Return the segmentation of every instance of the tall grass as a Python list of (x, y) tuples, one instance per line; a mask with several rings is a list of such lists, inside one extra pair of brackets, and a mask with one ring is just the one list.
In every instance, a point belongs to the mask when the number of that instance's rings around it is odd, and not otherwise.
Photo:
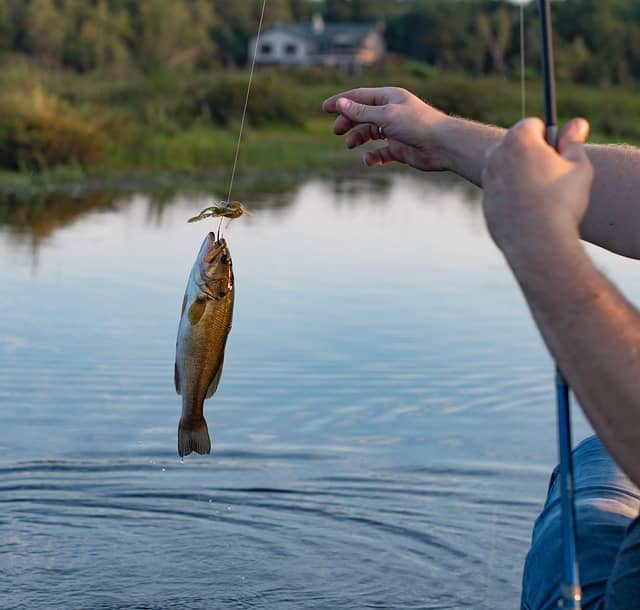
[(78, 112), (67, 103), (37, 85), (33, 88), (5, 93), (0, 99), (0, 165), (5, 168), (27, 170), (40, 170), (61, 165), (78, 165), (86, 169), (95, 165), (100, 159), (104, 146), (104, 138), (98, 123), (91, 120)]

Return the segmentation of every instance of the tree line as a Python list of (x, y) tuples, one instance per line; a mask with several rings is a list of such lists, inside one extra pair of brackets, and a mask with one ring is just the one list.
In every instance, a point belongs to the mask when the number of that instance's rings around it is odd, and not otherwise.
[[(17, 54), (25, 55), (46, 68), (64, 68), (80, 72), (97, 71), (114, 74), (180, 67), (207, 69), (214, 67), (241, 67), (246, 64), (248, 40), (254, 35), (259, 19), (262, 0), (40, 0), (0, 0), (0, 54), (7, 62)], [(406, 57), (444, 69), (480, 75), (494, 73), (515, 74), (520, 68), (520, 22), (519, 7), (508, 2), (484, 0), (268, 0), (264, 27), (275, 22), (300, 22), (319, 12), (327, 21), (381, 21), (385, 23), (388, 49), (395, 57)], [(558, 74), (561, 78), (575, 82), (624, 84), (635, 83), (640, 77), (640, 0), (561, 0), (553, 4)], [(536, 3), (528, 3), (525, 12), (525, 47), (529, 70), (538, 70), (539, 36)]]

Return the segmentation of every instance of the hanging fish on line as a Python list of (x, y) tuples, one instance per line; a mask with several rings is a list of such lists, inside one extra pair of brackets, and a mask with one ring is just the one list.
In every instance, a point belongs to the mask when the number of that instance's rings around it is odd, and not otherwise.
[(231, 329), (234, 300), (234, 279), (231, 257), (225, 239), (216, 239), (215, 233), (209, 233), (204, 240), (189, 276), (183, 301), (176, 343), (175, 384), (177, 393), (182, 396), (182, 411), (178, 432), (178, 451), (180, 458), (193, 452), (201, 454), (210, 453), (211, 443), (203, 411), (204, 400), (211, 397), (216, 392), (222, 373), (227, 338)]
[(238, 218), (244, 214), (252, 215), (246, 209), (242, 203), (238, 201), (220, 201), (215, 204), (202, 210), (199, 215), (193, 217), (188, 220), (189, 223), (196, 222), (211, 217), (223, 217), (233, 219)]

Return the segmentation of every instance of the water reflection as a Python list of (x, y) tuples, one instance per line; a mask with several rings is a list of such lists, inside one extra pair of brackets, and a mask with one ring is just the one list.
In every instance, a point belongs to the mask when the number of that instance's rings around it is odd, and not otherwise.
[[(130, 204), (134, 195), (125, 192), (77, 189), (70, 192), (40, 192), (36, 194), (25, 194), (5, 193), (0, 196), (0, 226), (15, 243), (28, 243), (36, 261), (39, 246), (58, 230), (69, 227), (89, 214), (121, 210)], [(332, 191), (328, 203), (338, 208), (345, 206), (357, 206), (366, 203), (383, 207), (388, 205), (390, 193), (399, 174), (383, 171), (379, 174), (358, 174), (351, 176), (341, 176), (323, 181)], [(251, 210), (268, 210), (279, 217), (298, 201), (298, 195), (308, 181), (284, 177), (279, 180), (265, 180), (261, 183), (259, 179), (242, 182), (238, 188), (238, 196), (243, 196)], [(180, 191), (177, 185), (151, 190), (145, 196), (147, 209), (146, 222), (151, 225), (161, 226), (168, 210), (180, 202), (187, 200), (193, 203), (194, 209), (204, 201), (222, 199), (227, 195), (218, 185), (209, 190), (195, 189), (190, 196)], [(472, 207), (477, 204), (477, 188), (448, 174), (430, 176), (430, 183), (448, 191), (455, 190), (458, 200)]]
[(28, 238), (34, 250), (37, 250), (39, 244), (57, 230), (69, 226), (88, 213), (94, 211), (111, 211), (115, 209), (114, 196), (102, 193), (91, 193), (75, 197), (63, 194), (43, 194), (26, 201), (21, 198), (6, 196), (0, 199), (0, 225), (9, 228), (8, 234), (18, 239)]

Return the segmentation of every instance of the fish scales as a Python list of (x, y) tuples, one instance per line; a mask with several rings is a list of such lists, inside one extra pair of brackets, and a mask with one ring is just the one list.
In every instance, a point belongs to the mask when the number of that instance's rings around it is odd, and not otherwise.
[(183, 304), (176, 345), (175, 380), (177, 392), (182, 396), (182, 415), (180, 420), (178, 438), (178, 451), (181, 457), (194, 451), (201, 454), (210, 452), (211, 444), (203, 409), (204, 400), (214, 394), (220, 381), (224, 360), (224, 351), (232, 323), (234, 296), (234, 280), (231, 257), (225, 240), (216, 241), (214, 233), (209, 233), (205, 238), (188, 279)]

